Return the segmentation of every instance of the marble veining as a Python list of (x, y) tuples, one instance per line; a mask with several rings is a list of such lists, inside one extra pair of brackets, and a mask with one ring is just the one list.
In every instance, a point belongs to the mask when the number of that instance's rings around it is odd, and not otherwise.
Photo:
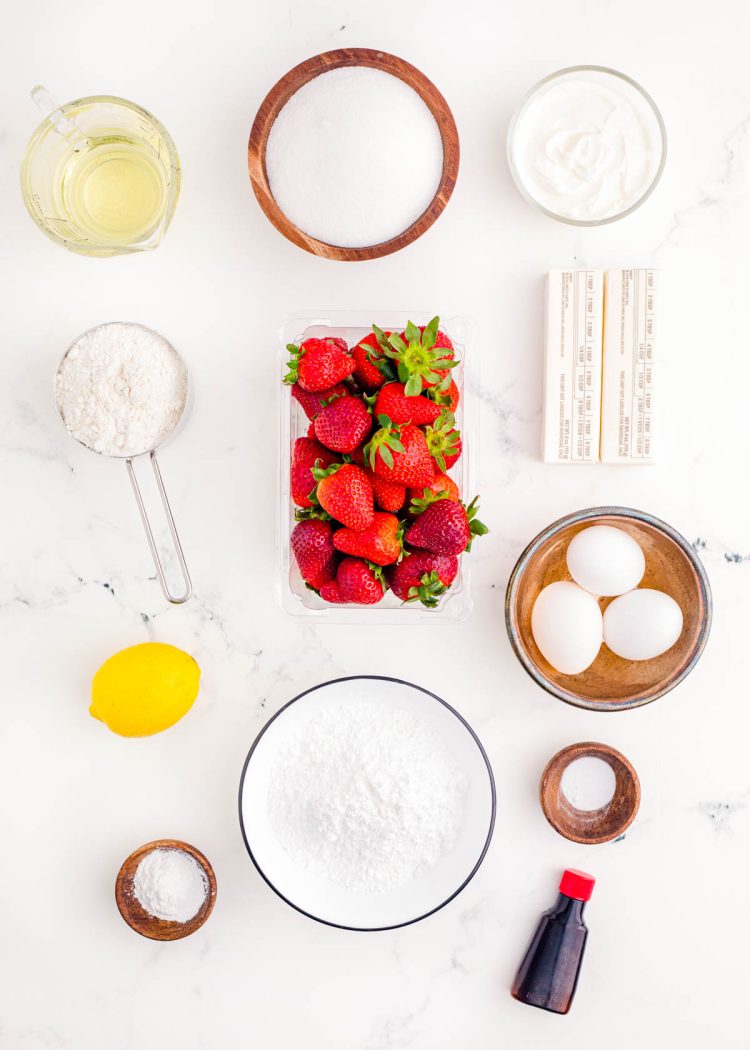
[[(4, 508), (0, 520), (0, 634), (4, 647), (0, 761), (0, 833), (4, 845), (1, 1050), (217, 1050), (246, 1045), (271, 1050), (589, 1050), (660, 1046), (738, 1050), (747, 1048), (746, 977), (750, 706), (746, 698), (750, 533), (746, 422), (750, 371), (747, 312), (750, 151), (746, 47), (750, 10), (738, 0), (706, 7), (693, 0), (517, 5), (439, 0), (353, 5), (342, 0), (279, 4), (134, 1), (122, 11), (86, 0), (59, 5), (32, 0), (7, 10), (0, 76), (0, 217), (3, 229), (0, 448)], [(471, 314), (477, 321), (481, 379), (471, 387), (481, 434), (474, 481), (490, 531), (471, 554), (474, 615), (464, 625), (366, 629), (287, 618), (279, 606), (275, 531), (277, 331), (293, 310), (378, 307)], [(498, 818), (491, 849), (475, 879), (450, 906), (418, 925), (383, 935), (356, 935), (318, 926), (285, 906), (256, 875), (240, 839), (235, 801), (242, 762), (263, 722), (293, 695), (328, 678), (373, 672), (410, 679), (452, 702), (480, 734), (497, 776)], [(264, 219), (250, 192), (242, 154), (254, 111), (270, 85), (295, 62), (329, 47), (378, 46), (411, 60), (435, 81), (454, 109), (463, 145), (455, 196), (432, 231), (398, 256), (354, 266), (313, 259), (284, 241)], [(692, 541), (708, 569), (716, 608), (712, 636), (697, 669), (672, 695), (635, 712), (604, 716), (559, 704), (527, 679), (507, 644), (503, 620), (504, 585), (521, 550), (546, 524), (575, 509), (608, 503), (635, 506), (665, 519)], [(539, 461), (543, 273), (564, 266), (661, 266), (665, 289), (658, 384), (659, 460), (653, 468), (547, 467)], [(157, 252), (112, 260), (78, 259), (45, 240), (26, 216), (18, 189), (19, 160), (37, 117), (27, 92), (41, 79), (62, 99), (108, 90), (140, 102), (164, 119), (181, 153), (185, 182), (173, 225)], [(580, 62), (600, 62), (629, 72), (653, 94), (667, 122), (670, 151), (661, 184), (642, 210), (615, 225), (584, 231), (545, 220), (522, 202), (504, 165), (503, 142), (509, 116), (524, 92), (548, 71)], [(65, 347), (86, 328), (114, 318), (139, 321), (167, 335), (188, 363), (196, 396), (190, 419), (159, 456), (196, 590), (186, 607), (167, 608), (159, 590), (124, 468), (75, 446), (55, 415), (51, 379)], [(112, 884), (122, 859), (140, 843), (166, 835), (190, 840), (212, 859), (218, 878), (217, 908), (202, 932), (186, 941), (160, 946), (135, 937), (116, 914)], [(90, 676), (112, 651), (147, 639), (172, 642), (193, 653), (204, 671), (199, 701), (175, 729), (144, 741), (118, 739), (87, 715)], [(553, 752), (586, 738), (611, 743), (634, 763), (643, 786), (641, 812), (626, 836), (597, 848), (568, 844), (547, 825), (537, 802), (538, 776)], [(592, 871), (599, 881), (587, 913), (592, 935), (576, 1002), (566, 1019), (523, 1008), (507, 994), (516, 965), (565, 865)]]

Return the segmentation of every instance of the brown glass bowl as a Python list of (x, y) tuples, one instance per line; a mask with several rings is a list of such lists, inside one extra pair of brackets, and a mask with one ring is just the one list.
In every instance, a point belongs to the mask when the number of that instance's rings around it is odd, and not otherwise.
[[(115, 895), (117, 906), (124, 921), (140, 935), (154, 940), (169, 941), (183, 938), (197, 931), (206, 921), (212, 912), (216, 898), (217, 887), (215, 874), (211, 864), (201, 852), (188, 843), (178, 840), (155, 840), (141, 846), (127, 857), (116, 878)], [(205, 901), (194, 917), (183, 923), (163, 920), (151, 915), (143, 909), (134, 893), (133, 882), (138, 865), (145, 855), (157, 849), (174, 849), (183, 851), (193, 857), (202, 868), (208, 883), (208, 891)]]
[[(684, 679), (695, 666), (705, 646), (712, 620), (712, 603), (710, 587), (704, 567), (689, 542), (666, 523), (644, 512), (622, 507), (610, 506), (585, 509), (556, 521), (537, 536), (525, 549), (511, 575), (506, 594), (506, 624), (511, 644), (524, 669), (544, 690), (572, 705), (598, 711), (615, 711), (638, 707), (660, 698)], [(629, 662), (602, 645), (596, 660), (583, 672), (570, 676), (557, 671), (542, 657), (531, 632), (531, 613), (539, 591), (552, 582), (572, 579), (566, 567), (566, 552), (571, 539), (583, 529), (599, 523), (621, 528), (637, 541), (645, 554), (646, 570), (640, 586), (667, 592), (681, 607), (684, 625), (678, 641), (666, 652), (651, 660)], [(599, 598), (602, 612), (614, 598)]]
[[(248, 150), (248, 164), (251, 183), (258, 203), (269, 220), (292, 243), (315, 255), (341, 261), (360, 261), (378, 258), (392, 253), (412, 243), (434, 223), (445, 207), (453, 192), (458, 172), (460, 153), (458, 134), (454, 118), (444, 97), (426, 76), (405, 60), (385, 52), (362, 48), (348, 48), (330, 51), (310, 58), (292, 69), (273, 87), (260, 106), (251, 129)], [(266, 150), (270, 131), (279, 113), (295, 92), (318, 75), (335, 69), (353, 66), (365, 66), (378, 69), (398, 77), (416, 92), (429, 108), (438, 126), (443, 146), (443, 166), (441, 180), (432, 202), (413, 224), (397, 236), (379, 244), (358, 248), (341, 247), (318, 240), (298, 228), (281, 210), (272, 194), (266, 168)]]
[[(626, 831), (633, 822), (641, 802), (641, 783), (635, 770), (626, 757), (607, 744), (596, 744), (592, 740), (582, 744), (572, 744), (553, 755), (545, 767), (539, 782), (539, 799), (545, 816), (556, 832), (571, 841), (591, 845), (601, 842), (610, 842)], [(560, 781), (567, 766), (584, 755), (599, 758), (611, 768), (615, 776), (615, 793), (607, 804), (599, 809), (578, 809), (567, 800), (560, 787)]]

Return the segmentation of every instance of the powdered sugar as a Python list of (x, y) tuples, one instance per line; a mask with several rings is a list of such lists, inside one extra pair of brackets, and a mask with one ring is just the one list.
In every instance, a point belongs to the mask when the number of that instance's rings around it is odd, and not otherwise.
[(156, 848), (147, 853), (138, 864), (133, 882), (134, 894), (144, 910), (154, 917), (164, 920), (183, 923), (194, 917), (202, 906), (208, 893), (208, 884), (204, 871), (193, 856), (181, 849), (171, 848)]
[(56, 376), (56, 396), (59, 411), (67, 428), (74, 437), (88, 447), (105, 455), (126, 456), (137, 455), (157, 447), (175, 428), (183, 412), (187, 396), (187, 371), (181, 358), (166, 340), (157, 333), (139, 324), (115, 322), (101, 325), (85, 333), (75, 342), (66, 355)]
[(321, 73), (298, 90), (284, 106), (270, 130), (265, 159), (270, 188), (277, 203), (286, 216), (304, 232), (328, 244), (356, 248), (379, 244), (401, 234), (428, 208), (440, 184), (443, 161), (442, 142), (436, 120), (421, 97), (397, 77), (378, 69), (352, 66)]
[(292, 735), (277, 754), (269, 776), (268, 805), (271, 825), (284, 850), (303, 868), (350, 889), (362, 892), (381, 893), (400, 885), (435, 866), (442, 857), (453, 849), (461, 824), (467, 780), (437, 735), (423, 722), (405, 712), (367, 702), (340, 705), (322, 712)]

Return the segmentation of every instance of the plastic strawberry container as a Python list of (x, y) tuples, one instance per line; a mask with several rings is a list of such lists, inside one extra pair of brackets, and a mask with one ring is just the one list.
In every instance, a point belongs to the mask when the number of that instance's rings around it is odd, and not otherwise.
[[(371, 331), (373, 322), (383, 329), (401, 331), (409, 320), (419, 325), (426, 325), (434, 315), (419, 311), (381, 311), (348, 311), (302, 312), (291, 315), (280, 330), (279, 416), (280, 428), (278, 474), (279, 483), (277, 529), (277, 552), (280, 571), (278, 594), (281, 607), (292, 616), (333, 623), (390, 624), (456, 622), (466, 619), (472, 611), (470, 591), (470, 553), (460, 556), (458, 575), (437, 608), (429, 609), (418, 603), (403, 603), (389, 590), (377, 605), (329, 604), (304, 584), (290, 547), (290, 537), (295, 524), (295, 507), (290, 494), (290, 462), (295, 439), (306, 435), (310, 423), (301, 407), (291, 396), (290, 388), (280, 382), (290, 356), (285, 346), (313, 337), (336, 337), (344, 339), (350, 348)], [(476, 495), (474, 469), (477, 454), (478, 406), (473, 403), (473, 392), (477, 386), (474, 322), (465, 315), (441, 316), (440, 327), (451, 337), (460, 363), (451, 373), (462, 395), (456, 413), (456, 424), (462, 435), (462, 455), (449, 473), (459, 486), (462, 500), (467, 503)]]

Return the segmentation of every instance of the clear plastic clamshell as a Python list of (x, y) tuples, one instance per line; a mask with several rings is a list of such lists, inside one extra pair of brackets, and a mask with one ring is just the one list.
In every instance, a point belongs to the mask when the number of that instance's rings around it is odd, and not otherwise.
[[(385, 330), (402, 331), (409, 320), (418, 325), (426, 325), (433, 315), (422, 312), (374, 311), (340, 311), (302, 312), (291, 315), (280, 330), (281, 354), (279, 385), (279, 411), (280, 429), (278, 470), (279, 488), (277, 527), (277, 549), (279, 568), (279, 599), (284, 610), (291, 615), (332, 623), (393, 624), (455, 622), (467, 619), (472, 609), (470, 590), (470, 554), (461, 556), (459, 573), (437, 608), (429, 609), (418, 603), (403, 603), (389, 590), (378, 605), (329, 604), (305, 585), (290, 549), (290, 536), (295, 524), (295, 506), (290, 495), (290, 464), (295, 439), (306, 435), (310, 424), (300, 405), (291, 397), (290, 387), (280, 383), (290, 356), (285, 346), (310, 338), (336, 337), (344, 339), (351, 348), (371, 331), (373, 322)], [(473, 404), (473, 393), (478, 387), (474, 346), (476, 325), (465, 315), (441, 317), (440, 326), (452, 339), (460, 363), (451, 373), (462, 395), (456, 413), (456, 424), (462, 435), (462, 455), (449, 473), (458, 484), (462, 499), (467, 502), (474, 497), (474, 467), (477, 455), (478, 407)]]

